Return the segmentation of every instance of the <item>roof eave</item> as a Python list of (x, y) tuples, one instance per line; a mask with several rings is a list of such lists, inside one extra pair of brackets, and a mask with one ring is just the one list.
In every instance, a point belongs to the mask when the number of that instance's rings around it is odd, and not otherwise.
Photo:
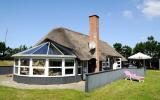
[(55, 57), (60, 58), (78, 58), (74, 55), (50, 55), (36, 54), (32, 55), (34, 54), (22, 54), (24, 55), (20, 54), (16, 54), (11, 57), (39, 57), (50, 58), (54, 58), (52, 57), (57, 58)]

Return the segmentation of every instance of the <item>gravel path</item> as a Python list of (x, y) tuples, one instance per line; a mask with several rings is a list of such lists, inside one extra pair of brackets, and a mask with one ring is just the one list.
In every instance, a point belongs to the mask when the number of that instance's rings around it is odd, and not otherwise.
[(10, 75), (0, 75), (0, 85), (11, 87), (23, 89), (73, 89), (83, 91), (85, 90), (85, 81), (75, 82), (77, 83), (62, 84), (47, 85), (32, 85), (28, 84), (18, 83), (14, 81), (13, 82), (13, 77)]

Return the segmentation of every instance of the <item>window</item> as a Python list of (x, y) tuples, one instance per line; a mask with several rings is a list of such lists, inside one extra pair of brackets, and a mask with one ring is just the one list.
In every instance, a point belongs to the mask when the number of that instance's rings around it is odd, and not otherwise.
[(15, 59), (14, 62), (15, 60), (14, 72), (16, 74), (18, 74), (18, 69), (19, 65), (18, 67), (19, 63), (19, 59)]
[(82, 68), (80, 66), (78, 69), (78, 73), (77, 71), (78, 74), (82, 74)]
[(62, 68), (49, 68), (49, 76), (61, 76), (62, 74)]
[(18, 74), (18, 67), (15, 67), (14, 72), (16, 74)]
[(31, 60), (27, 59), (20, 59), (20, 75), (29, 75), (29, 61)]
[(66, 75), (71, 74), (73, 74), (73, 69), (65, 69), (65, 73)]
[(116, 59), (117, 65), (118, 66), (116, 67), (121, 68), (121, 58), (118, 58)]
[(32, 63), (33, 68), (34, 66), (37, 67), (44, 67), (45, 65), (45, 59), (34, 59), (33, 58)]
[(110, 68), (109, 64), (109, 60), (105, 61), (103, 61), (102, 64), (102, 71), (107, 70), (111, 69)]
[(20, 62), (20, 66), (29, 66), (29, 59), (21, 59)]
[(29, 75), (29, 68), (25, 67), (20, 67), (20, 74), (23, 75)]
[(66, 60), (65, 61), (65, 67), (73, 67), (74, 65), (74, 60), (70, 60), (68, 59)]
[(72, 59), (66, 59), (65, 62), (65, 75), (73, 75), (74, 73), (74, 60)]
[(18, 66), (19, 59), (15, 59), (15, 66)]
[(62, 60), (60, 59), (50, 59), (49, 62), (49, 66), (52, 67), (61, 67), (62, 65)]
[(102, 62), (102, 66), (105, 67), (106, 67), (106, 62)]
[(53, 55), (61, 55), (63, 54), (59, 51), (57, 50), (59, 49), (55, 48), (55, 46), (51, 43), (49, 47), (49, 49), (48, 54)]
[(34, 68), (33, 71), (33, 75), (44, 75), (44, 69), (42, 69)]
[(120, 61), (119, 57), (118, 59), (117, 57), (116, 61)]
[(106, 63), (106, 66), (109, 67), (109, 65), (110, 64)]
[(46, 44), (39, 48), (40, 49), (35, 50), (33, 54), (47, 54), (48, 47), (48, 43)]
[(33, 71), (33, 75), (44, 75), (45, 69), (45, 64), (46, 60), (44, 59), (33, 59), (32, 62)]
[(82, 61), (79, 61), (77, 62), (78, 64), (77, 74), (82, 74)]
[(49, 59), (49, 76), (61, 76), (62, 74), (62, 59)]

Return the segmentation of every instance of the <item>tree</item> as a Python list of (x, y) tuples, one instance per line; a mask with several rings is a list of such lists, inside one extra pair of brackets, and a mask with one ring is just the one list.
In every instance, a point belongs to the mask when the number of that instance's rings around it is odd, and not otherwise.
[(157, 52), (159, 51), (156, 50), (158, 43), (156, 40), (155, 41), (153, 36), (149, 36), (147, 41), (145, 43), (145, 53), (153, 57), (157, 57)]
[(145, 53), (145, 43), (143, 42), (139, 42), (141, 43), (137, 43), (133, 50), (133, 52), (134, 54), (140, 52)]
[(122, 54), (122, 44), (120, 43), (116, 43), (114, 44), (113, 45), (113, 46), (117, 52), (120, 52), (118, 53)]
[(20, 52), (21, 52), (27, 49), (28, 48), (24, 45), (21, 45), (17, 48), (11, 49), (13, 48), (7, 47), (6, 46), (4, 42), (0, 42), (0, 59), (3, 60), (7, 60), (11, 59), (11, 57), (12, 55), (17, 53)]
[(151, 56), (152, 57), (158, 57), (159, 53), (159, 45), (158, 41), (155, 40), (153, 36), (150, 36), (148, 37), (146, 42), (143, 42), (137, 43), (133, 51), (133, 53), (136, 53), (141, 52)]
[(160, 58), (160, 42), (159, 42), (156, 47), (157, 54), (157, 58)]
[(121, 43), (115, 43), (113, 46), (117, 52), (118, 52), (126, 58), (129, 58), (127, 57), (131, 56), (132, 52), (132, 48), (126, 45), (124, 46), (123, 47)]
[(126, 45), (122, 47), (122, 54), (125, 58), (129, 58), (127, 57), (131, 56), (132, 52), (132, 48)]
[(27, 46), (23, 45), (21, 45), (17, 48), (14, 48), (12, 51), (12, 55), (23, 51), (27, 49)]
[(4, 42), (0, 42), (0, 57), (3, 57), (5, 55), (6, 47), (5, 43)]

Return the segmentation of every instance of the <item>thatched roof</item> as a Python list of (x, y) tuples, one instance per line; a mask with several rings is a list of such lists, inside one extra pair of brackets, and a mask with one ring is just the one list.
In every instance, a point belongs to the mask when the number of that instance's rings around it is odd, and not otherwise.
[[(92, 55), (90, 52), (90, 50), (88, 46), (89, 40), (89, 39), (88, 35), (85, 35), (81, 33), (77, 32), (64, 28), (57, 28), (55, 29), (50, 32), (37, 43), (36, 45), (40, 44), (45, 41), (48, 40), (54, 41), (55, 42), (61, 45), (71, 49), (75, 52), (74, 53), (79, 59), (84, 60), (88, 60), (92, 58), (95, 58), (95, 55)], [(100, 60), (104, 60), (106, 59), (106, 55), (107, 56), (122, 57), (123, 62), (125, 60), (127, 60), (121, 55), (107, 43), (103, 41), (98, 42), (100, 43)]]

